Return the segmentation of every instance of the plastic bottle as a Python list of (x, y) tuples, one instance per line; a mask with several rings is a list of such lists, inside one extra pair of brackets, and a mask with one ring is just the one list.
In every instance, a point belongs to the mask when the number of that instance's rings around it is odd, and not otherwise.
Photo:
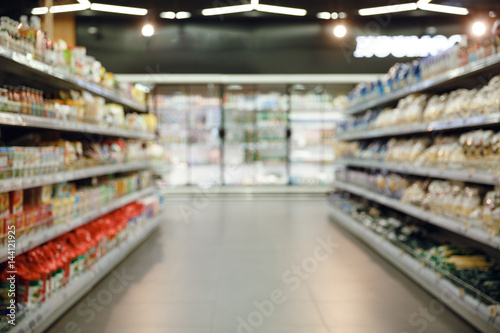
[(35, 46), (35, 59), (39, 60), (40, 61), (45, 61), (45, 55), (47, 47), (47, 38), (46, 33), (42, 30), (41, 26), (41, 22), (40, 18), (36, 16), (32, 16), (31, 19), (31, 24), (32, 28), (35, 33), (34, 48)]
[(0, 17), (0, 45), (4, 47), (7, 47), (9, 43), (8, 41), (10, 37), (9, 36), (8, 29), (9, 19), (7, 16), (4, 16)]
[(25, 15), (21, 15), (19, 24), (17, 27), (18, 32), (19, 36), (19, 40), (21, 49), (19, 50), (23, 53), (25, 53), (29, 52), (29, 43), (28, 41), (30, 32), (30, 28), (28, 24), (28, 17)]

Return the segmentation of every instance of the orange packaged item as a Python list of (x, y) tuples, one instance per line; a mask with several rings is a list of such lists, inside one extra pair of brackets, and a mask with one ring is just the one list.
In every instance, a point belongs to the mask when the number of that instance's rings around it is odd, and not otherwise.
[(4, 217), (10, 213), (10, 206), (9, 193), (7, 192), (5, 193), (0, 193), (0, 217)]
[(19, 212), (19, 213), (14, 214), (14, 217), (13, 222), (15, 226), (16, 230), (17, 233), (21, 232), (25, 227), (25, 216), (23, 212)]
[(16, 214), (23, 211), (23, 190), (16, 190), (18, 191), (14, 191), (10, 192), (10, 213), (12, 214)]

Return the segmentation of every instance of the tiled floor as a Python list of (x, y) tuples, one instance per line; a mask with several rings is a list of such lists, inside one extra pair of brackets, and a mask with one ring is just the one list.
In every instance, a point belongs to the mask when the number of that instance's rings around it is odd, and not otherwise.
[[(272, 200), (223, 200), (174, 202), (168, 205), (169, 213), (159, 232), (152, 237), (115, 270), (119, 275), (129, 275), (121, 280), (111, 274), (54, 325), (49, 331), (53, 333), (101, 332), (142, 333), (353, 333), (476, 332), (450, 310), (431, 312), (435, 304), (432, 297), (350, 235), (328, 220), (326, 199), (297, 200), (292, 197)], [(328, 236), (335, 242), (333, 248), (326, 245)]]

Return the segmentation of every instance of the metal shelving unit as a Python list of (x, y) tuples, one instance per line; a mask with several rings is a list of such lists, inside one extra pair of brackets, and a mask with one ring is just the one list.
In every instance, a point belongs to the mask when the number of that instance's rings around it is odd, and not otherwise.
[[(440, 91), (462, 86), (473, 76), (483, 74), (491, 74), (491, 69), (500, 65), (500, 54), (496, 54), (488, 58), (479, 60), (462, 67), (454, 69), (427, 80), (422, 81), (414, 85), (385, 95), (379, 98), (373, 99), (360, 103), (345, 110), (346, 114), (357, 114), (372, 108), (382, 107), (395, 102), (404, 97), (410, 94), (431, 91)], [(472, 78), (474, 85), (477, 85), (477, 79)]]
[(159, 226), (159, 221), (163, 218), (163, 214), (159, 214), (158, 216), (147, 222), (147, 225), (136, 233), (131, 239), (121, 243), (102, 258), (89, 269), (82, 273), (77, 277), (69, 282), (67, 286), (56, 291), (46, 302), (31, 310), (24, 318), (17, 321), (15, 326), (9, 331), (13, 333), (40, 333), (49, 328), (52, 323), (69, 309), (95, 286), (135, 249), (151, 235)]
[(407, 204), (395, 199), (387, 197), (381, 194), (356, 185), (349, 184), (344, 182), (336, 181), (333, 184), (334, 188), (351, 193), (378, 203), (419, 219), (426, 222), (437, 226), (481, 243), (496, 249), (500, 249), (500, 238), (494, 230), (487, 230), (472, 226), (468, 222), (460, 223), (456, 221), (460, 218), (449, 218), (445, 216), (437, 215), (431, 212), (410, 204)]
[(483, 116), (477, 116), (464, 119), (442, 120), (426, 123), (419, 123), (406, 126), (402, 126), (379, 129), (363, 130), (347, 131), (336, 136), (337, 139), (347, 141), (379, 138), (399, 136), (422, 133), (427, 133), (437, 131), (447, 131), (477, 127), (496, 125), (500, 124), (500, 114), (493, 114), (495, 115)]
[[(103, 215), (104, 215), (141, 198), (154, 193), (154, 188), (150, 187), (136, 192), (134, 192), (120, 198), (116, 199), (110, 204), (76, 218), (68, 222), (42, 229), (34, 231), (30, 234), (19, 238), (16, 243), (16, 255), (19, 255), (47, 242), (65, 233), (75, 229), (80, 226), (90, 222)], [(0, 246), (0, 263), (6, 261), (8, 256), (8, 251), (7, 246)]]
[(37, 176), (15, 178), (0, 180), (0, 192), (5, 192), (36, 187), (51, 184), (88, 178), (103, 175), (121, 172), (125, 172), (144, 169), (150, 167), (149, 162), (132, 162), (130, 163), (120, 163), (73, 170)]
[(39, 128), (50, 129), (71, 132), (76, 132), (98, 134), (110, 136), (134, 139), (138, 139), (151, 140), (155, 138), (155, 134), (151, 133), (143, 133), (131, 130), (109, 127), (86, 123), (73, 121), (69, 121), (52, 118), (5, 112), (0, 112), (0, 125)]
[(338, 223), (361, 240), (373, 250), (400, 270), (441, 302), (453, 310), (479, 330), (487, 333), (500, 331), (500, 317), (496, 315), (498, 308), (488, 306), (465, 294), (457, 287), (450, 282), (443, 278), (435, 271), (427, 267), (410, 255), (406, 253), (400, 248), (365, 227), (334, 205), (330, 205), (330, 218)]
[(136, 111), (143, 112), (147, 111), (146, 107), (137, 103), (114, 92), (110, 91), (99, 85), (85, 80), (53, 67), (49, 65), (33, 59), (30, 57), (16, 52), (0, 46), (0, 61), (3, 71), (28, 77), (33, 81), (37, 81), (43, 84), (62, 89), (81, 89), (86, 90), (96, 95), (103, 97), (112, 102), (120, 104)]
[(444, 164), (439, 167), (428, 167), (415, 165), (410, 162), (399, 163), (397, 164), (368, 160), (346, 159), (339, 159), (334, 162), (338, 165), (371, 169), (391, 171), (403, 174), (407, 174), (425, 177), (444, 179), (461, 181), (489, 185), (500, 185), (500, 171), (493, 171), (480, 170), (473, 167), (458, 169), (451, 169)]

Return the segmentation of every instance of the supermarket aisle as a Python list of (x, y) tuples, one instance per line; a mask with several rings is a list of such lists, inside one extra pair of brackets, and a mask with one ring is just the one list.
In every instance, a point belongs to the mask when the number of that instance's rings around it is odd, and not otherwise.
[[(74, 332), (209, 333), (243, 333), (264, 332), (268, 333), (329, 332), (353, 333), (474, 332), (472, 328), (447, 309), (435, 316), (428, 310), (437, 305), (432, 298), (398, 271), (328, 220), (326, 199), (301, 200), (283, 198), (276, 200), (213, 200), (200, 210), (196, 210), (194, 201), (174, 202), (168, 206), (169, 214), (160, 232), (152, 237), (89, 294), (50, 329), (52, 333)], [(184, 218), (192, 212), (191, 219)]]

